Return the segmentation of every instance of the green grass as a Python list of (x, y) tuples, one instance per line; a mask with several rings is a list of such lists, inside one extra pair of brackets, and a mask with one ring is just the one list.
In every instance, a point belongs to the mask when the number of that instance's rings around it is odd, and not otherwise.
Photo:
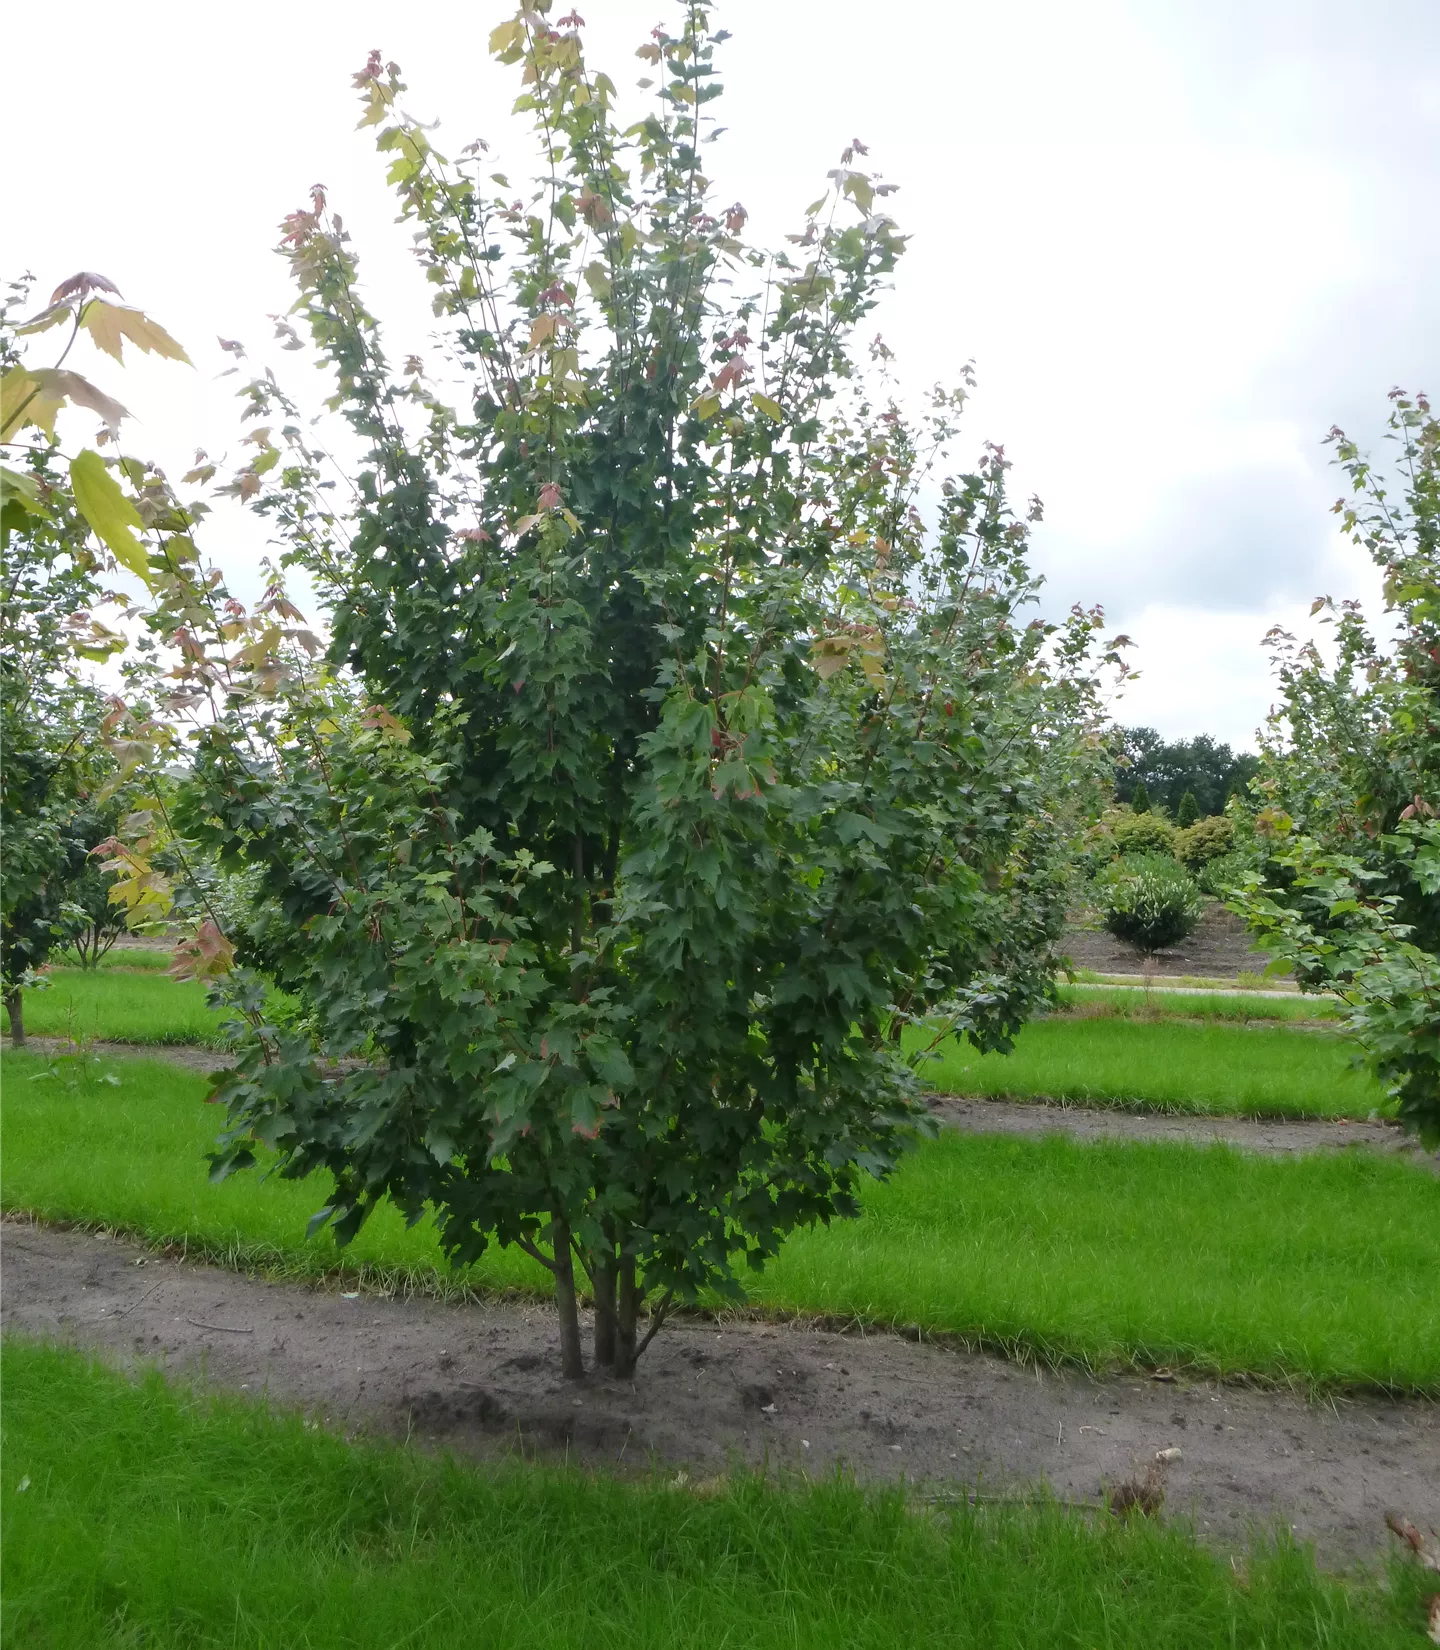
[(1231, 1022), (1297, 1022), (1336, 1021), (1340, 1010), (1332, 999), (1297, 994), (1270, 997), (1240, 992), (1228, 993), (1176, 992), (1156, 989), (1147, 994), (1142, 988), (1093, 986), (1085, 988), (1062, 986), (1059, 990), (1061, 1012), (1092, 1017), (1116, 1017), (1134, 1020), (1180, 1019)]
[(841, 1481), (788, 1488), (737, 1478), (704, 1499), (671, 1484), (620, 1482), (558, 1470), (509, 1466), (484, 1472), (390, 1446), (349, 1444), (292, 1418), (147, 1379), (135, 1385), (66, 1351), (10, 1341), (5, 1347), (3, 1586), (7, 1645), (66, 1650), (99, 1647), (396, 1649), (593, 1650), (846, 1650), (978, 1646), (991, 1650), (1195, 1650), (1401, 1650), (1419, 1641), (1419, 1574), (1394, 1564), (1391, 1590), (1320, 1576), (1305, 1552), (1285, 1541), (1255, 1550), (1245, 1584), (1183, 1529), (1067, 1515), (1052, 1506), (927, 1511), (896, 1490), (867, 1493)]
[[(883, 1325), (910, 1325), (1009, 1351), (1101, 1368), (1129, 1362), (1308, 1383), (1440, 1394), (1440, 1269), (1434, 1265), (1433, 1233), (1440, 1225), (1440, 1180), (1406, 1162), (1358, 1152), (1276, 1160), (1213, 1147), (946, 1134), (921, 1146), (888, 1184), (868, 1187), (864, 1219), (796, 1234), (751, 1290), (757, 1307), (771, 1312), (832, 1315)], [(212, 1187), (202, 1158), (222, 1120), (201, 1102), (205, 1081), (157, 1061), (110, 1061), (121, 1086), (28, 1080), (47, 1066), (39, 1056), (5, 1055), (3, 1205), (53, 1218), (108, 1224), (235, 1263), (309, 1276), (333, 1270), (342, 1258), (327, 1234), (305, 1243), (305, 1220), (325, 1202), (328, 1185), (243, 1174)], [(459, 1276), (446, 1270), (429, 1222), (407, 1231), (396, 1211), (384, 1205), (343, 1256), (344, 1266), (392, 1286), (546, 1291), (546, 1274), (515, 1251), (495, 1251)]]
[[(173, 952), (169, 949), (159, 949), (118, 943), (99, 959), (96, 968), (100, 970), (137, 970), (147, 972), (165, 972), (173, 963)], [(80, 968), (82, 964), (74, 950), (65, 949), (52, 954), (52, 961), (55, 966)]]
[(64, 1036), (162, 1045), (191, 1043), (219, 1046), (220, 1015), (207, 1006), (205, 987), (197, 981), (179, 982), (154, 972), (102, 967), (93, 971), (56, 967), (49, 972), (49, 987), (24, 992), (23, 1011), (27, 1035)]
[(1288, 1118), (1366, 1117), (1386, 1109), (1386, 1097), (1377, 1081), (1352, 1065), (1353, 1045), (1331, 1032), (1116, 1018), (1057, 1019), (1037, 1021), (1021, 1030), (1011, 1055), (984, 1055), (950, 1040), (921, 1069), (925, 1081), (941, 1093), (1048, 1099), (1069, 1103), (1198, 1114)]

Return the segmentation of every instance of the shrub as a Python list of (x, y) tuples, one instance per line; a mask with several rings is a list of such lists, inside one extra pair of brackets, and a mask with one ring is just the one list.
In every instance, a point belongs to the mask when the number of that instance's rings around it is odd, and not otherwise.
[(1251, 857), (1237, 850), (1221, 854), (1200, 864), (1194, 872), (1198, 884), (1202, 891), (1217, 898), (1226, 898), (1241, 885), (1253, 862)]
[(1150, 810), (1150, 802), (1146, 785), (1143, 780), (1136, 784), (1132, 797), (1131, 804), (1133, 812), (1138, 815), (1143, 815)]
[(1200, 891), (1193, 878), (1173, 860), (1159, 855), (1146, 855), (1120, 861), (1100, 883), (1106, 929), (1148, 955), (1181, 941), (1194, 931), (1202, 909)]
[(1176, 811), (1176, 826), (1182, 829), (1192, 826), (1200, 819), (1199, 806), (1193, 791), (1188, 790), (1182, 795)]
[(1161, 815), (1151, 812), (1130, 814), (1121, 814), (1111, 822), (1110, 829), (1118, 855), (1152, 854), (1173, 857), (1175, 849), (1175, 833), (1173, 828)]
[(1213, 816), (1190, 824), (1176, 833), (1173, 847), (1174, 857), (1194, 873), (1208, 862), (1231, 852), (1235, 844), (1233, 823), (1225, 816)]

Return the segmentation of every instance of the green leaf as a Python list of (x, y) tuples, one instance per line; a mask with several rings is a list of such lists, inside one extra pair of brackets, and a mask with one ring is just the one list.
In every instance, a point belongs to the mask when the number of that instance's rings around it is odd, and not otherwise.
[(133, 529), (144, 529), (144, 523), (133, 505), (110, 473), (102, 457), (92, 449), (85, 449), (70, 462), (70, 474), (76, 505), (93, 530), (125, 567), (149, 584), (150, 578), (145, 548), (135, 536)]
[(34, 477), (0, 464), (0, 505), (13, 501), (30, 514), (43, 517), (48, 513), (39, 498), (38, 485)]

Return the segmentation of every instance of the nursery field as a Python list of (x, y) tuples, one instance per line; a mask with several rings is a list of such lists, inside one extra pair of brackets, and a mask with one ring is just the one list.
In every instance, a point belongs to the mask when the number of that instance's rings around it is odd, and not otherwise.
[[(758, 1310), (905, 1325), (1055, 1362), (1176, 1367), (1320, 1385), (1440, 1393), (1440, 1285), (1429, 1237), (1440, 1217), (1440, 1180), (1409, 1164), (1365, 1153), (1324, 1153), (1288, 1161), (1244, 1154), (1226, 1147), (957, 1135), (920, 1143), (889, 1184), (867, 1186), (865, 1218), (795, 1235), (750, 1292)], [(129, 1230), (155, 1241), (184, 1241), (191, 1252), (300, 1277), (346, 1267), (431, 1289), (478, 1288), (547, 1292), (548, 1276), (527, 1256), (499, 1249), (458, 1277), (447, 1270), (428, 1221), (407, 1232), (398, 1214), (384, 1206), (342, 1255), (327, 1235), (305, 1242), (305, 1221), (325, 1200), (327, 1186), (246, 1173), (212, 1186), (203, 1159), (221, 1120), (203, 1101), (205, 1080), (157, 1060), (55, 1065), (38, 1055), (5, 1054), (5, 1151), (0, 1191), (5, 1209)]]
[(843, 1480), (785, 1487), (737, 1474), (703, 1497), (674, 1482), (628, 1482), (543, 1467), (473, 1468), (394, 1447), (352, 1443), (261, 1408), (168, 1386), (155, 1376), (134, 1385), (75, 1354), (10, 1340), (4, 1349), (6, 1493), (4, 1535), (7, 1640), (69, 1650), (103, 1644), (351, 1647), (411, 1644), (557, 1650), (578, 1644), (792, 1650), (799, 1646), (1040, 1646), (1066, 1650), (1180, 1650), (1222, 1644), (1237, 1650), (1381, 1650), (1416, 1643), (1420, 1574), (1397, 1563), (1388, 1586), (1327, 1579), (1295, 1545), (1257, 1548), (1237, 1586), (1233, 1568), (1178, 1526), (1073, 1516), (1048, 1505), (927, 1508), (899, 1489), (865, 1491)]

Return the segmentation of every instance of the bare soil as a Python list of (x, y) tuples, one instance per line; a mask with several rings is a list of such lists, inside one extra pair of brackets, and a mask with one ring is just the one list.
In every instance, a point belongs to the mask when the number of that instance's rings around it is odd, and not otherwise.
[[(187, 1044), (139, 1044), (115, 1041), (96, 1040), (83, 1042), (79, 1049), (86, 1057), (111, 1058), (137, 1058), (168, 1061), (204, 1075), (222, 1069), (233, 1063), (233, 1055), (222, 1050)], [(77, 1045), (68, 1038), (31, 1035), (20, 1047), (23, 1052), (50, 1057), (68, 1057), (77, 1054)], [(7, 1036), (0, 1039), (0, 1050), (9, 1051), (15, 1048), (13, 1040)]]
[(1241, 1551), (1253, 1524), (1287, 1523), (1331, 1565), (1375, 1558), (1385, 1545), (1384, 1513), (1395, 1508), (1422, 1526), (1440, 1525), (1440, 1406), (1413, 1401), (1325, 1400), (1211, 1384), (1059, 1375), (883, 1334), (846, 1334), (803, 1326), (690, 1320), (665, 1327), (631, 1383), (595, 1376), (574, 1384), (557, 1377), (554, 1315), (541, 1305), (452, 1305), (274, 1283), (164, 1257), (122, 1240), (7, 1221), (1, 1228), (5, 1330), (72, 1343), (133, 1369), (149, 1365), (303, 1410), (333, 1427), (399, 1437), (481, 1459), (515, 1453), (613, 1471), (682, 1470), (698, 1486), (737, 1463), (820, 1476), (843, 1464), (864, 1481), (906, 1479), (943, 1498), (977, 1493), (1004, 1499), (1048, 1485), (1059, 1498), (1098, 1507), (1104, 1491), (1144, 1471), (1162, 1449), (1182, 1452), (1165, 1467), (1168, 1510), (1191, 1514), (1201, 1535), (1224, 1550)]
[(1017, 1101), (937, 1095), (930, 1102), (932, 1112), (943, 1124), (970, 1132), (1036, 1136), (1057, 1132), (1082, 1141), (1109, 1139), (1230, 1144), (1250, 1151), (1283, 1155), (1342, 1149), (1375, 1150), (1399, 1155), (1440, 1175), (1440, 1153), (1425, 1151), (1418, 1141), (1395, 1124), (1369, 1121), (1257, 1119), (1129, 1112), (1038, 1101)]
[[(1179, 947), (1157, 953), (1152, 970), (1156, 976), (1195, 976), (1219, 979), (1233, 979), (1243, 972), (1259, 974), (1271, 959), (1268, 954), (1255, 948), (1245, 925), (1216, 901), (1208, 899), (1195, 933)], [(1141, 971), (1144, 959), (1136, 949), (1099, 928), (1072, 926), (1065, 934), (1061, 947), (1076, 969), (1090, 969), (1100, 973), (1131, 973)]]

